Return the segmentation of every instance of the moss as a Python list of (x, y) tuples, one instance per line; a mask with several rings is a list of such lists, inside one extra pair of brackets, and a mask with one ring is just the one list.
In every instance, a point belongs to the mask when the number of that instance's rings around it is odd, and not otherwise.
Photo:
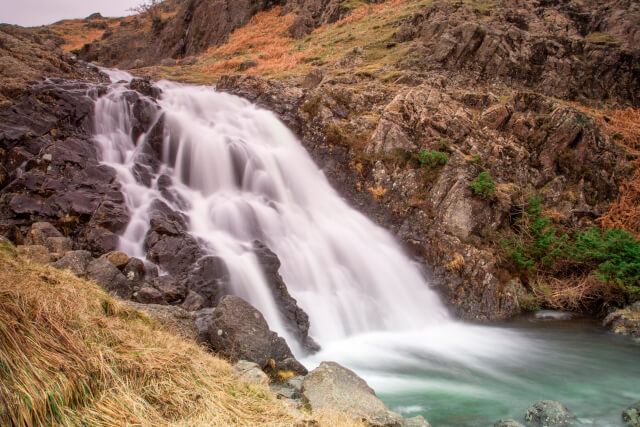
[(587, 36), (587, 40), (594, 43), (620, 44), (619, 40), (613, 36), (607, 33), (597, 32), (593, 32)]

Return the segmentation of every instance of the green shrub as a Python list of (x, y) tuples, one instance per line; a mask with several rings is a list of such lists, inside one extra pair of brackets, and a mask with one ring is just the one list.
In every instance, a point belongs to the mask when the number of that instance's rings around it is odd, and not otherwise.
[(486, 199), (488, 199), (492, 197), (496, 189), (496, 185), (492, 178), (488, 172), (482, 172), (470, 183), (470, 187), (473, 191), (475, 195), (478, 195)]
[(422, 150), (419, 155), (418, 159), (420, 163), (423, 167), (435, 167), (447, 164), (449, 160), (449, 158), (447, 154), (443, 152), (437, 151)]
[(534, 267), (538, 269), (542, 266), (551, 266), (556, 259), (562, 255), (568, 239), (566, 234), (560, 235), (548, 216), (542, 215), (541, 197), (533, 197), (527, 203), (522, 216), (516, 223), (518, 230), (518, 237), (511, 242), (506, 244), (507, 252), (515, 266), (523, 271)]
[(584, 264), (588, 267), (594, 269), (597, 276), (604, 281), (621, 287), (631, 294), (640, 295), (640, 241), (627, 232), (617, 229), (602, 231), (595, 227), (585, 232), (576, 235), (572, 244), (566, 249), (566, 255), (571, 261)]

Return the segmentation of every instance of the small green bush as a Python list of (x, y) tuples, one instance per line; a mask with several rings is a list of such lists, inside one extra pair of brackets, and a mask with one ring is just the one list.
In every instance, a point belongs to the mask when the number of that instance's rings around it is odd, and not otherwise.
[(418, 159), (422, 167), (435, 167), (447, 164), (449, 160), (449, 158), (447, 154), (443, 152), (437, 151), (422, 150), (419, 155)]
[(478, 195), (486, 199), (488, 199), (492, 197), (496, 189), (496, 185), (491, 176), (488, 172), (482, 172), (470, 183), (470, 187), (473, 191), (475, 195)]

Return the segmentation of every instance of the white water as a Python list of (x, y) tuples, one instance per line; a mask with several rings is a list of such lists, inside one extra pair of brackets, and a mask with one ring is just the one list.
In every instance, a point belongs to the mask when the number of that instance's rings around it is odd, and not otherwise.
[[(241, 98), (217, 92), (213, 88), (193, 87), (161, 82), (163, 95), (159, 103), (165, 119), (164, 162), (168, 173), (173, 177), (176, 191), (190, 206), (184, 212), (190, 220), (190, 233), (208, 243), (213, 253), (223, 258), (230, 271), (232, 288), (235, 293), (245, 298), (262, 312), (272, 328), (286, 335), (269, 289), (265, 282), (258, 262), (252, 251), (252, 242), (259, 239), (278, 255), (282, 263), (280, 271), (290, 292), (311, 318), (311, 335), (322, 343), (370, 331), (403, 330), (447, 321), (447, 313), (438, 298), (425, 281), (419, 267), (404, 254), (390, 234), (348, 206), (333, 189), (294, 136), (272, 113), (258, 108)], [(124, 85), (115, 85), (110, 94), (100, 99), (96, 106), (97, 140), (102, 148), (104, 162), (116, 168), (133, 219), (121, 240), (122, 249), (133, 255), (143, 256), (142, 241), (147, 230), (148, 208), (152, 200), (162, 197), (157, 189), (145, 187), (136, 182), (131, 171), (135, 154), (142, 141), (132, 141), (129, 107), (122, 96)]]
[[(218, 93), (214, 89), (160, 82), (163, 94), (159, 102), (165, 121), (163, 172), (173, 177), (175, 190), (188, 204), (182, 211), (189, 219), (190, 233), (208, 243), (211, 252), (223, 258), (230, 271), (233, 291), (248, 300), (264, 314), (271, 328), (285, 336), (295, 354), (302, 355), (294, 339), (288, 336), (258, 262), (251, 250), (253, 240), (262, 240), (283, 262), (280, 271), (291, 294), (311, 318), (311, 333), (323, 350), (302, 360), (310, 369), (323, 360), (334, 360), (358, 372), (396, 410), (406, 415), (426, 414), (444, 425), (479, 425), (506, 415), (518, 417), (531, 402), (547, 398), (572, 399), (586, 414), (593, 406), (594, 425), (619, 425), (611, 414), (638, 398), (633, 381), (628, 386), (616, 380), (620, 392), (606, 402), (603, 397), (611, 395), (606, 378), (625, 378), (623, 359), (592, 378), (602, 392), (592, 391), (580, 367), (601, 365), (599, 361), (588, 357), (600, 344), (589, 347), (588, 339), (572, 342), (573, 334), (558, 341), (537, 339), (523, 330), (474, 326), (452, 321), (416, 265), (406, 256), (391, 235), (348, 206), (331, 187), (292, 133), (272, 114), (234, 96)], [(120, 241), (121, 249), (133, 256), (146, 257), (142, 244), (149, 225), (149, 207), (154, 199), (162, 199), (176, 210), (181, 209), (162, 197), (154, 181), (150, 189), (137, 182), (132, 172), (135, 157), (144, 142), (145, 134), (137, 141), (131, 140), (131, 110), (123, 98), (125, 84), (115, 82), (132, 79), (127, 73), (108, 71), (114, 81), (109, 94), (96, 101), (96, 141), (101, 149), (103, 162), (115, 168), (132, 218)], [(564, 374), (575, 371), (565, 390), (560, 387)], [(577, 355), (561, 356), (575, 345)]]

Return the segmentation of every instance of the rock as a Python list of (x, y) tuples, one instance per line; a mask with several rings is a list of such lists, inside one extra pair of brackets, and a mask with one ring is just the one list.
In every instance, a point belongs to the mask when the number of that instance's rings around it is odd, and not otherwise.
[(262, 267), (265, 279), (271, 290), (273, 297), (277, 304), (283, 319), (287, 322), (287, 326), (291, 334), (297, 337), (301, 344), (306, 350), (312, 352), (317, 351), (321, 348), (308, 335), (310, 324), (308, 315), (298, 306), (297, 302), (289, 293), (283, 279), (279, 273), (281, 264), (279, 259), (275, 253), (259, 241), (254, 241), (253, 244), (254, 251)]
[(165, 58), (161, 60), (159, 64), (162, 66), (175, 66), (176, 64), (175, 60), (173, 60), (169, 58)]
[(111, 231), (101, 228), (90, 228), (86, 237), (87, 246), (94, 255), (102, 255), (106, 253), (114, 251), (117, 249), (119, 242), (119, 237)]
[(307, 89), (312, 89), (320, 85), (323, 79), (324, 75), (323, 71), (321, 69), (315, 68), (308, 73), (305, 77), (302, 83), (302, 86)]
[(119, 269), (123, 269), (129, 262), (130, 260), (129, 256), (123, 253), (118, 251), (114, 251), (107, 254), (103, 256)]
[(418, 416), (414, 417), (405, 419), (401, 422), (402, 427), (429, 427), (431, 426), (429, 422), (422, 416)]
[(205, 308), (195, 311), (195, 322), (198, 333), (198, 337), (197, 341), (202, 344), (209, 345), (209, 325), (212, 319), (215, 312), (215, 308), (209, 307), (210, 308)]
[(141, 79), (135, 78), (129, 83), (128, 87), (132, 90), (136, 91), (146, 96), (156, 99), (161, 95), (161, 90), (153, 85), (151, 81), (147, 79)]
[(147, 304), (142, 304), (131, 302), (126, 303), (136, 309), (146, 313), (152, 318), (156, 320), (166, 328), (175, 332), (184, 337), (191, 339), (196, 340), (198, 336), (198, 332), (195, 323), (195, 314), (187, 312), (179, 307), (174, 306)]
[(178, 61), (178, 64), (182, 66), (188, 66), (195, 65), (197, 62), (197, 58), (193, 56), (188, 56)]
[(205, 301), (203, 297), (194, 291), (188, 291), (187, 295), (181, 307), (188, 311), (197, 311), (201, 309), (205, 306)]
[(49, 251), (53, 253), (62, 255), (72, 250), (73, 248), (73, 243), (70, 238), (62, 237), (50, 237), (45, 240), (45, 245)]
[(189, 265), (186, 274), (186, 278), (181, 282), (184, 286), (204, 299), (204, 306), (215, 306), (223, 296), (229, 293), (227, 288), (229, 280), (229, 273), (224, 262), (221, 258), (213, 256), (204, 256), (197, 261), (194, 265)]
[(232, 366), (232, 370), (235, 376), (242, 381), (252, 384), (269, 384), (270, 380), (268, 376), (264, 373), (256, 363), (251, 362), (243, 360), (240, 360)]
[[(274, 332), (270, 331), (267, 323), (261, 313), (240, 297), (234, 296), (225, 296), (218, 305), (208, 327), (209, 341), (213, 349), (227, 357), (233, 362), (240, 360), (246, 360), (256, 363), (263, 369), (269, 366), (271, 359), (277, 363), (294, 358), (286, 342)], [(307, 372), (299, 372), (303, 375)]]
[(494, 427), (526, 427), (525, 425), (513, 419), (509, 418), (503, 418), (505, 419), (501, 419), (497, 420), (494, 424)]
[(241, 72), (248, 70), (250, 68), (257, 67), (258, 65), (258, 61), (254, 60), (248, 60), (241, 63), (238, 68), (238, 71)]
[(87, 268), (87, 274), (88, 278), (94, 281), (110, 293), (114, 294), (123, 299), (127, 300), (131, 298), (133, 290), (131, 284), (123, 274), (111, 262), (104, 258), (100, 258), (91, 262)]
[(529, 407), (525, 415), (525, 420), (535, 427), (553, 427), (568, 426), (570, 422), (576, 418), (561, 402), (544, 400), (536, 403)]
[(148, 304), (165, 305), (166, 303), (165, 299), (162, 293), (157, 289), (153, 287), (149, 286), (144, 286), (135, 294), (135, 300), (140, 303), (144, 304)]
[(343, 412), (358, 420), (364, 419), (368, 425), (383, 426), (402, 426), (402, 417), (390, 411), (381, 400), (377, 398), (374, 391), (368, 386), (366, 382), (350, 370), (345, 368), (334, 362), (322, 362), (319, 367), (310, 372), (304, 379), (302, 385), (302, 403), (310, 410), (315, 413), (324, 411)]
[(480, 122), (481, 126), (485, 126), (491, 129), (497, 130), (507, 121), (510, 115), (510, 112), (506, 105), (499, 104), (489, 108), (483, 112), (480, 118)]
[(171, 275), (164, 275), (151, 280), (151, 285), (161, 293), (165, 301), (170, 304), (176, 304), (182, 302), (186, 295), (186, 288), (182, 285), (176, 282), (176, 281)]
[(640, 427), (640, 401), (635, 403), (626, 409), (622, 413), (622, 419), (624, 423), (628, 426), (633, 427)]
[(82, 250), (74, 251), (68, 253), (60, 259), (52, 264), (53, 267), (64, 270), (68, 270), (77, 276), (82, 277), (86, 275), (88, 266), (92, 261), (93, 259), (90, 252)]
[(41, 245), (24, 245), (16, 247), (18, 254), (22, 255), (28, 258), (33, 262), (42, 264), (46, 264), (51, 262), (51, 255), (49, 251), (45, 246)]
[(122, 270), (123, 273), (127, 279), (133, 282), (137, 282), (141, 280), (145, 275), (145, 265), (143, 261), (137, 258), (130, 258), (128, 262)]
[(51, 224), (47, 222), (37, 222), (32, 224), (31, 228), (27, 234), (25, 241), (26, 245), (38, 245), (47, 246), (47, 238), (63, 238), (64, 236)]
[(636, 339), (640, 339), (640, 303), (637, 302), (622, 309), (610, 313), (603, 321), (603, 326), (610, 329), (617, 334), (630, 336)]

